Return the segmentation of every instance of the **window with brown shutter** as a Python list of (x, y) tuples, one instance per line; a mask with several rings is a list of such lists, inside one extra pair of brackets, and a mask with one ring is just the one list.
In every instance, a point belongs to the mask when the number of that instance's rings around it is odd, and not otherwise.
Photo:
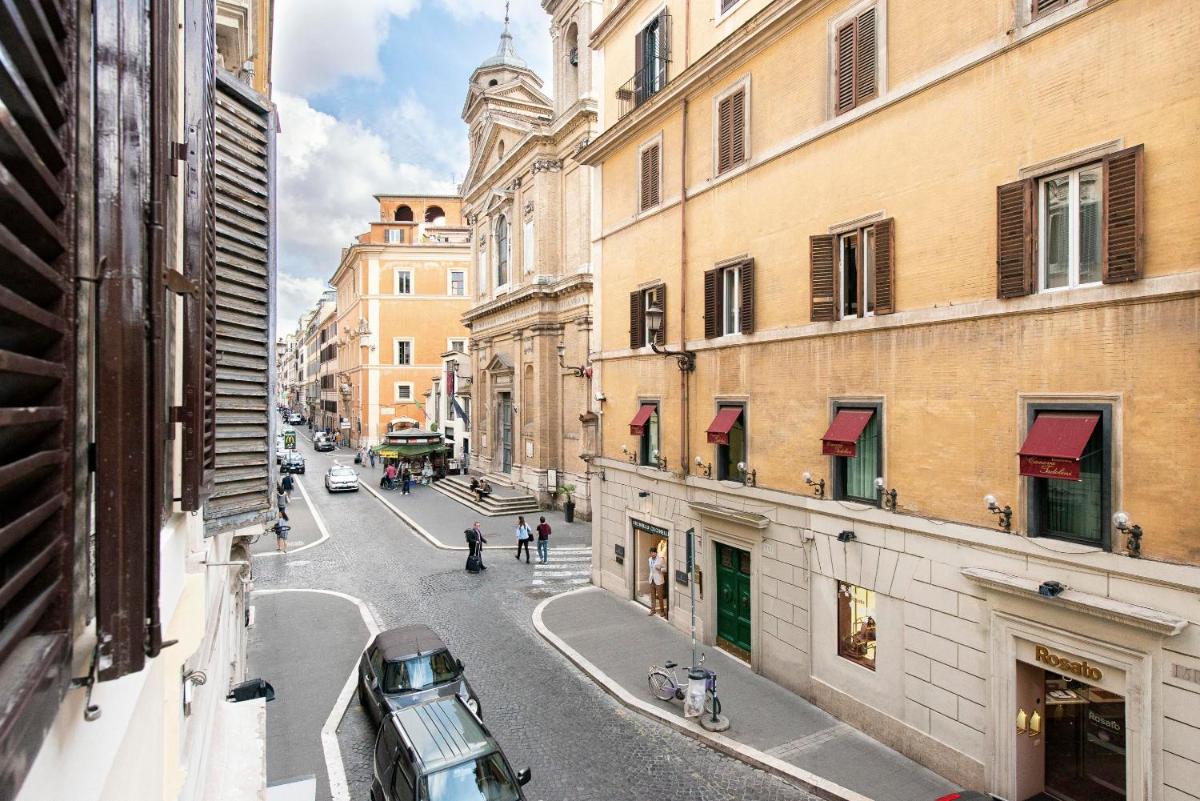
[(76, 432), (76, 179), (77, 125), (75, 20), (64, 15), (58, 3), (7, 3), (0, 7), (0, 80), (4, 111), (0, 124), (11, 146), (4, 149), (6, 180), (0, 183), (0, 200), (5, 210), (0, 228), (0, 317), (7, 332), (0, 339), (0, 442), (0, 582), (0, 745), (0, 797), (13, 798), (42, 744), (70, 678), (76, 589), (74, 584)]
[(634, 349), (645, 346), (644, 319), (644, 291), (635, 291), (630, 294), (630, 347)]
[(997, 187), (997, 297), (1008, 298), (1023, 296), (1032, 293), (1034, 285), (1034, 251), (1036, 216), (1035, 181), (1028, 179)]
[(706, 271), (704, 278), (705, 301), (704, 308), (705, 337), (712, 338), (738, 333), (752, 333), (754, 329), (754, 262), (752, 258), (738, 263)]
[(661, 200), (660, 186), (661, 176), (661, 146), (658, 142), (642, 149), (640, 156), (640, 174), (639, 211), (645, 211), (658, 205)]
[(655, 343), (660, 346), (665, 345), (668, 320), (666, 294), (666, 289), (665, 285), (660, 285), (650, 290), (646, 290), (649, 296), (647, 303), (655, 305), (663, 311), (662, 324), (658, 331), (655, 339)]
[(872, 310), (874, 314), (889, 314), (894, 312), (894, 286), (895, 282), (894, 267), (894, 219), (888, 218), (874, 224), (874, 260), (872, 273), (874, 302)]
[(834, 235), (816, 235), (810, 237), (810, 260), (811, 306), (810, 319), (814, 322), (834, 321), (836, 317), (836, 298), (834, 256)]
[(746, 90), (744, 85), (718, 100), (717, 107), (716, 142), (716, 174), (721, 174), (744, 162), (746, 158), (746, 122), (747, 118), (746, 99)]
[(720, 269), (715, 269), (704, 272), (704, 325), (706, 338), (714, 338), (722, 335), (721, 323), (720, 288)]
[(838, 27), (835, 34), (834, 49), (834, 109), (836, 114), (844, 113), (877, 96), (879, 80), (879, 43), (877, 7), (872, 6)]
[(1103, 236), (1102, 279), (1105, 284), (1137, 280), (1142, 274), (1144, 228), (1143, 223), (1143, 145), (1138, 145), (1106, 156), (1103, 162)]

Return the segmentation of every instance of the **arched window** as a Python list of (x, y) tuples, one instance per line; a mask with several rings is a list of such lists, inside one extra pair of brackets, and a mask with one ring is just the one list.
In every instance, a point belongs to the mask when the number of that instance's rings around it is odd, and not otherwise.
[(399, 205), (394, 212), (394, 220), (400, 222), (409, 222), (413, 221), (414, 217), (412, 209), (407, 205)]
[(498, 85), (498, 80), (493, 78), (493, 79), (489, 80), (488, 84), (488, 87), (494, 87)]
[(508, 260), (509, 239), (508, 222), (506, 217), (502, 214), (497, 221), (495, 232), (496, 264), (496, 287), (502, 286), (508, 283), (509, 258)]
[(425, 222), (435, 225), (445, 225), (445, 213), (441, 207), (435, 205), (427, 208), (425, 215)]

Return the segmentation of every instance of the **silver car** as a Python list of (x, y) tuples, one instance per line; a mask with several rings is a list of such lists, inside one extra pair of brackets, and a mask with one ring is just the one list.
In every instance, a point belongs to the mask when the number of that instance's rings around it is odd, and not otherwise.
[(324, 479), (325, 487), (329, 492), (346, 491), (357, 491), (359, 487), (358, 473), (348, 466), (335, 463), (327, 472)]

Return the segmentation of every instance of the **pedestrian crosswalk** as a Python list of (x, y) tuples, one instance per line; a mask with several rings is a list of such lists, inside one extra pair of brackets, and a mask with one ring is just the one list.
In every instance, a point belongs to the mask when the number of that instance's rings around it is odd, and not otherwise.
[(585, 548), (551, 548), (548, 564), (535, 563), (531, 586), (536, 590), (546, 594), (554, 594), (570, 590), (591, 583), (591, 547)]

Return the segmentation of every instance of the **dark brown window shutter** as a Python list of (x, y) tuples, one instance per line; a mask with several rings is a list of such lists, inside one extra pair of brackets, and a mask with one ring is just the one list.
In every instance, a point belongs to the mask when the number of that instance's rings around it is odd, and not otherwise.
[(740, 313), (740, 332), (744, 334), (754, 333), (754, 262), (752, 258), (739, 266), (740, 274), (741, 306)]
[(660, 184), (661, 170), (661, 146), (656, 144), (651, 150), (652, 154), (651, 159), (650, 171), (651, 187), (651, 206), (659, 204), (661, 200), (661, 188)]
[(733, 96), (729, 96), (719, 101), (718, 106), (717, 137), (716, 147), (717, 151), (717, 173), (720, 174), (728, 170), (732, 165), (732, 102)]
[(653, 207), (660, 202), (660, 146), (656, 144), (644, 149), (641, 154), (640, 185), (640, 210), (644, 211)]
[(636, 349), (644, 346), (644, 317), (643, 294), (642, 290), (630, 293), (630, 347)]
[(717, 269), (705, 271), (704, 278), (704, 329), (706, 338), (714, 338), (721, 335), (721, 326), (720, 281), (721, 271)]
[(666, 339), (666, 332), (668, 324), (668, 317), (666, 297), (666, 289), (665, 285), (660, 285), (653, 290), (654, 294), (654, 303), (663, 311), (662, 324), (656, 336), (655, 341), (659, 346), (665, 345)]
[(185, 114), (188, 145), (184, 213), (184, 274), (198, 290), (185, 301), (183, 319), (181, 508), (185, 511), (199, 511), (212, 492), (216, 455), (216, 265), (215, 242), (215, 26), (211, 2), (190, 2), (185, 5), (184, 38)]
[(874, 224), (874, 278), (875, 282), (874, 293), (875, 300), (874, 307), (874, 314), (889, 314), (895, 311), (894, 300), (895, 264), (894, 251), (894, 219), (888, 218)]
[(855, 86), (856, 82), (855, 69), (855, 43), (856, 21), (852, 20), (838, 29), (836, 36), (835, 95), (835, 112), (840, 113), (853, 109), (855, 102)]
[(1031, 0), (1031, 6), (1032, 14), (1035, 19), (1039, 16), (1055, 10), (1067, 4), (1068, 0)]
[(1026, 179), (997, 187), (997, 297), (1010, 298), (1027, 295), (1035, 290), (1035, 274), (1036, 188), (1033, 179)]
[(876, 9), (872, 7), (859, 15), (856, 21), (855, 48), (855, 106), (877, 95), (877, 66), (878, 54), (876, 24)]
[(639, 92), (644, 91), (644, 87), (650, 76), (641, 73), (646, 66), (645, 47), (646, 29), (641, 29), (635, 36), (635, 62), (634, 73), (638, 80), (635, 80), (635, 87)]
[(1103, 163), (1103, 210), (1104, 218), (1102, 279), (1105, 284), (1137, 280), (1142, 276), (1144, 231), (1143, 222), (1143, 146), (1139, 145), (1106, 156)]
[(746, 160), (746, 144), (745, 140), (746, 128), (746, 94), (743, 87), (729, 97), (730, 104), (730, 135), (729, 158), (730, 167), (737, 166)]
[[(664, 62), (670, 62), (671, 46), (671, 18), (666, 7), (660, 13), (658, 18), (659, 28), (660, 56)], [(666, 78), (665, 68), (663, 68), (663, 78)]]
[(0, 403), (0, 676), (4, 676), (0, 712), (0, 798), (14, 798), (59, 711), (59, 703), (71, 677), (71, 648), (76, 599), (86, 604), (86, 589), (73, 581), (75, 557), (76, 413), (76, 158), (77, 96), (76, 17), (61, 10), (75, 4), (18, 2), (0, 7), (0, 81), (3, 85), (4, 181), (0, 182), (0, 202), (5, 210), (0, 228), (0, 318), (6, 331), (0, 343), (0, 373), (4, 388)]
[(811, 306), (811, 321), (815, 322), (836, 321), (836, 302), (834, 258), (834, 249), (835, 237), (831, 235), (810, 236)]

